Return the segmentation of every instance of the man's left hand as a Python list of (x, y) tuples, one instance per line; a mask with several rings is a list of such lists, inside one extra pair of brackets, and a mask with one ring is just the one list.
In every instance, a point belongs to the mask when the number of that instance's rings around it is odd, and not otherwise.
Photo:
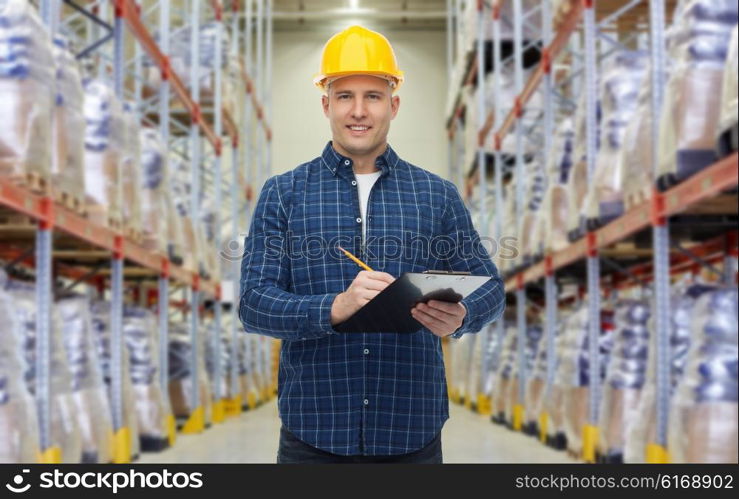
[(466, 313), (466, 308), (460, 303), (452, 303), (435, 300), (430, 300), (427, 304), (420, 303), (411, 309), (412, 316), (435, 335), (439, 337), (444, 337), (454, 333), (462, 324)]

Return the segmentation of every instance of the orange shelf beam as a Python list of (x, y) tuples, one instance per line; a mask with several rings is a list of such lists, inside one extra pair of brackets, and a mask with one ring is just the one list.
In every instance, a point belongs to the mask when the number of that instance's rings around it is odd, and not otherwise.
[[(709, 199), (730, 188), (739, 185), (739, 153), (734, 153), (700, 172), (662, 194), (665, 202), (660, 205), (662, 209), (655, 215), (659, 217), (668, 217), (681, 213), (697, 203)], [(651, 200), (633, 208), (622, 216), (596, 231), (594, 235), (597, 248), (601, 249), (623, 240), (631, 235), (651, 226)], [(552, 254), (552, 269), (556, 270), (587, 257), (587, 238), (583, 238), (563, 249)], [(545, 275), (545, 267), (542, 261), (522, 271), (524, 283), (534, 282)], [(515, 290), (518, 276), (513, 276), (506, 281), (506, 290)]]
[(193, 122), (198, 124), (202, 132), (214, 148), (217, 147), (218, 140), (212, 128), (202, 117), (199, 105), (193, 99), (181, 79), (170, 67), (169, 60), (161, 51), (141, 19), (136, 5), (133, 0), (116, 0), (117, 6), (130, 31), (160, 70), (163, 77), (169, 81), (174, 93), (191, 116)]
[[(54, 230), (59, 230), (68, 234), (97, 248), (112, 252), (116, 252), (116, 238), (122, 239), (122, 245), (123, 255), (125, 259), (135, 264), (169, 276), (173, 280), (189, 287), (194, 286), (199, 279), (190, 271), (172, 264), (164, 255), (142, 247), (109, 228), (97, 225), (58, 204), (52, 203), (51, 213)], [(49, 218), (45, 213), (44, 205), (49, 199), (33, 193), (24, 187), (13, 183), (10, 179), (0, 177), (0, 204), (37, 220), (45, 220)], [(199, 286), (202, 291), (211, 296), (215, 295), (218, 283), (211, 281), (200, 281)]]

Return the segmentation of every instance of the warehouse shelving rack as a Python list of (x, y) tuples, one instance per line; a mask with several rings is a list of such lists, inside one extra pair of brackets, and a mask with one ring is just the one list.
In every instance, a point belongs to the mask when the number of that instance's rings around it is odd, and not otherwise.
[[(250, 220), (252, 169), (262, 181), (269, 174), (271, 140), (269, 79), (264, 79), (263, 70), (271, 59), (271, 2), (267, 0), (245, 0), (242, 14), (239, 0), (230, 3), (231, 54), (243, 53), (238, 87), (244, 91), (244, 112), (239, 124), (222, 106), (221, 43), (217, 44), (213, 108), (206, 112), (201, 108), (196, 70), (193, 65), (189, 90), (171, 66), (169, 58), (171, 21), (170, 1), (149, 1), (143, 11), (133, 0), (93, 1), (83, 5), (67, 0), (43, 0), (38, 7), (52, 38), (63, 26), (66, 34), (80, 34), (81, 54), (97, 56), (100, 76), (112, 80), (117, 98), (134, 100), (141, 123), (152, 125), (154, 115), (167, 148), (175, 150), (184, 142), (185, 156), (190, 163), (193, 183), (191, 206), (194, 215), (198, 214), (201, 180), (214, 192), (217, 207), (222, 207), (224, 192), (229, 201), (233, 241), (237, 241), (243, 230), (238, 220)], [(114, 462), (130, 462), (129, 430), (122, 425), (122, 382), (124, 277), (156, 279), (159, 299), (160, 383), (164, 394), (168, 393), (168, 332), (170, 283), (190, 291), (190, 333), (193, 346), (197, 345), (199, 313), (206, 298), (213, 302), (216, 325), (221, 323), (221, 276), (230, 278), (232, 285), (231, 307), (232, 321), (231, 337), (235, 348), (240, 331), (237, 313), (239, 264), (235, 263), (231, 269), (221, 269), (221, 254), (217, 260), (218, 270), (213, 277), (203, 276), (172, 262), (168, 256), (149, 250), (119, 230), (99, 226), (44, 194), (0, 177), (0, 206), (35, 220), (38, 228), (4, 226), (0, 256), (14, 265), (35, 267), (38, 310), (36, 367), (40, 462), (59, 463), (60, 451), (50, 445), (50, 347), (53, 274), (75, 280), (68, 289), (82, 282), (100, 286), (106, 284), (100, 268), (109, 260), (112, 345), (111, 405), (115, 430)], [(188, 8), (193, 55), (197, 61), (199, 24), (205, 6), (214, 17), (220, 38), (225, 30), (221, 1), (213, 0), (203, 7), (197, 0), (190, 0)], [(222, 420), (225, 413), (238, 414), (243, 406), (238, 396), (226, 401), (220, 392), (221, 362), (214, 362), (216, 383), (214, 422)], [(160, 69), (162, 83), (156, 95), (143, 98), (142, 67), (146, 61)], [(226, 183), (221, 168), (224, 129), (230, 140), (230, 182)], [(202, 407), (185, 424), (183, 431), (198, 432), (203, 430)], [(255, 66), (252, 55), (253, 23), (258, 25), (256, 44), (259, 60)], [(219, 360), (221, 327), (210, 339), (216, 356)], [(134, 57), (126, 59), (126, 39), (130, 36), (134, 46)], [(191, 371), (197, 377), (196, 351), (193, 347)], [(262, 342), (262, 357), (266, 360), (271, 343)], [(234, 388), (236, 367), (234, 352), (230, 376)], [(218, 229), (213, 244), (221, 249), (221, 235)], [(216, 209), (216, 228), (220, 229), (221, 211)], [(159, 28), (159, 41), (155, 41), (150, 29)], [(176, 132), (181, 130), (189, 132), (182, 142)], [(253, 164), (254, 150), (258, 150), (259, 164)], [(170, 442), (174, 436), (174, 421), (171, 417)], [(106, 61), (111, 69), (112, 75), (105, 75)], [(175, 97), (177, 110), (170, 107), (171, 98)], [(64, 249), (54, 250), (53, 246), (63, 243)]]
[[(667, 423), (669, 407), (669, 319), (670, 315), (669, 274), (693, 267), (706, 267), (718, 273), (712, 263), (724, 260), (723, 282), (735, 282), (736, 271), (732, 261), (738, 254), (736, 232), (720, 232), (687, 248), (670, 231), (670, 222), (675, 222), (677, 216), (696, 213), (738, 186), (738, 156), (734, 153), (665, 192), (653, 189), (650, 198), (599, 229), (588, 231), (583, 237), (559, 251), (546, 253), (539, 260), (516, 269), (504, 277), (507, 294), (515, 295), (518, 336), (519, 401), (523, 401), (523, 387), (526, 377), (522, 352), (527, 291), (541, 291), (540, 280), (544, 280), (545, 337), (547, 352), (547, 387), (551, 384), (554, 374), (554, 330), (558, 303), (557, 278), (582, 273), (581, 263), (585, 260), (590, 346), (589, 359), (591, 372), (599, 372), (597, 342), (600, 331), (600, 300), (603, 287), (654, 281), (654, 286), (658, 368), (657, 381), (656, 441), (648, 443), (644, 454), (648, 463), (668, 462)], [(586, 153), (589, 179), (595, 167), (597, 42), (618, 43), (603, 30), (613, 22), (633, 29), (646, 24), (649, 36), (649, 54), (653, 76), (651, 80), (651, 115), (659, 118), (665, 79), (665, 13), (675, 2), (662, 0), (619, 2), (607, 0), (570, 0), (555, 34), (549, 29), (552, 10), (551, 0), (542, 0), (540, 7), (543, 19), (541, 36), (543, 43), (541, 61), (524, 86), (517, 85), (518, 97), (502, 121), (499, 112), (485, 114), (483, 96), (477, 101), (478, 123), (466, 126), (477, 126), (479, 133), (476, 183), (480, 194), (473, 208), (481, 211), (478, 219), (485, 225), (486, 198), (493, 195), (496, 205), (495, 225), (499, 234), (502, 220), (500, 151), (503, 138), (513, 131), (517, 140), (516, 168), (519, 180), (523, 160), (520, 145), (522, 112), (536, 89), (543, 88), (542, 150), (546, 156), (551, 150), (554, 108), (561, 104), (552, 67), (557, 58), (567, 50), (574, 61), (584, 61), (584, 67), (570, 77), (583, 76), (586, 101)], [(483, 20), (492, 15), (493, 29), (494, 85), (498, 85), (500, 38), (500, 10), (505, 0), (478, 1), (477, 47), (464, 61), (462, 85), (482, 84), (483, 50)], [(460, 87), (447, 123), (450, 141), (450, 178), (462, 186), (465, 165), (460, 165), (458, 151), (458, 131), (465, 111)], [(599, 384), (595, 375), (591, 379), (588, 422), (583, 433), (583, 460), (595, 462), (598, 436)], [(618, 252), (613, 246), (636, 236), (649, 236), (651, 230), (651, 260), (625, 266), (610, 258)], [(519, 71), (523, 48), (520, 32), (528, 13), (523, 11), (521, 0), (513, 0), (515, 68)], [(487, 189), (483, 145), (491, 139), (495, 155), (494, 190)], [(658, 143), (660, 119), (654, 119), (652, 125), (652, 164), (655, 174), (659, 156)], [(730, 201), (720, 214), (736, 215), (736, 194), (729, 194)], [(520, 430), (523, 409), (520, 403), (514, 410), (513, 427)], [(567, 46), (574, 34), (581, 30), (584, 49), (580, 54), (576, 43)], [(447, 2), (450, 18), (458, 17), (460, 0)], [(640, 255), (637, 249), (626, 252), (632, 261)], [(517, 212), (520, 220), (521, 196), (517, 188)], [(502, 335), (502, 321), (498, 321), (496, 334)], [(600, 262), (615, 272), (602, 272)], [(481, 236), (488, 228), (483, 225), (480, 229)], [(481, 396), (477, 407), (484, 408)], [(670, 255), (671, 247), (679, 253)], [(499, 99), (494, 106), (501, 110)], [(450, 50), (448, 60), (452, 64)]]

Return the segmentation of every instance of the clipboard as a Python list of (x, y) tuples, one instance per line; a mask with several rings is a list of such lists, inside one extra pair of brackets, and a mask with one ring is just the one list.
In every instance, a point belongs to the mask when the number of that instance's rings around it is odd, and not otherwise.
[(476, 276), (466, 272), (438, 271), (427, 271), (423, 273), (404, 273), (347, 320), (334, 326), (334, 330), (343, 333), (364, 333), (369, 332), (414, 334), (424, 326), (412, 317), (411, 310), (417, 303), (435, 300), (458, 303), (492, 278), (488, 276)]

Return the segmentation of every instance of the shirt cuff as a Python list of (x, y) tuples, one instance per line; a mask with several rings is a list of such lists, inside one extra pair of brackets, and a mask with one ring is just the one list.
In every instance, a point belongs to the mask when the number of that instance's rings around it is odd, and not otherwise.
[(471, 314), (470, 305), (463, 299), (460, 303), (465, 307), (466, 311), (465, 317), (464, 317), (462, 325), (453, 333), (449, 337), (457, 339), (463, 336), (468, 330)]
[(331, 324), (331, 311), (332, 305), (338, 293), (331, 293), (327, 294), (311, 296), (310, 300), (307, 320), (304, 326), (304, 330), (311, 333), (338, 334), (333, 328)]

